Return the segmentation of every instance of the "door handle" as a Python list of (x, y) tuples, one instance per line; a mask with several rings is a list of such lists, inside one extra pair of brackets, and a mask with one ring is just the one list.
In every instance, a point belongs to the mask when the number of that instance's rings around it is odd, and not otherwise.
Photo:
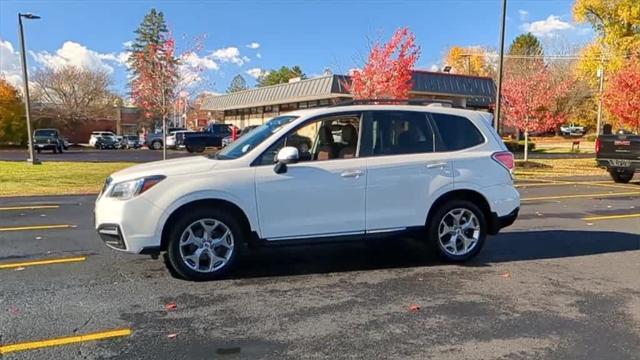
[(425, 166), (429, 169), (440, 168), (445, 168), (447, 164), (443, 162), (444, 163), (434, 163), (428, 164)]
[(341, 176), (345, 178), (352, 177), (358, 177), (364, 174), (364, 171), (360, 170), (354, 170), (350, 171), (345, 171), (341, 173)]

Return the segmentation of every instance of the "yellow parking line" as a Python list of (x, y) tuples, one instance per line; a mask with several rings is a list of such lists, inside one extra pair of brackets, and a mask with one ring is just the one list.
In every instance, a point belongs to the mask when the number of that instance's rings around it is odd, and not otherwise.
[(57, 224), (53, 225), (39, 225), (29, 226), (7, 227), (0, 227), (0, 232), (9, 231), (17, 231), (36, 230), (55, 229), (70, 228), (74, 227), (74, 225), (66, 224)]
[(23, 210), (27, 210), (48, 209), (55, 209), (59, 208), (59, 205), (35, 205), (31, 206), (22, 206), (4, 207), (0, 207), (0, 211), (6, 211)]
[(583, 218), (583, 220), (588, 221), (607, 220), (620, 219), (635, 218), (640, 217), (640, 213), (638, 214), (633, 214), (619, 215), (601, 216), (589, 217)]
[(87, 257), (83, 256), (78, 257), (56, 258), (20, 262), (8, 263), (0, 263), (0, 269), (7, 269), (25, 267), (30, 266), (43, 265), (56, 264), (85, 261)]
[(117, 337), (129, 336), (133, 333), (131, 329), (125, 328), (126, 329), (121, 329), (97, 332), (83, 335), (71, 336), (38, 341), (18, 343), (0, 346), (0, 355), (20, 351), (31, 350), (40, 348), (58, 346), (76, 343), (101, 340)]
[(552, 196), (538, 197), (526, 198), (522, 198), (521, 201), (528, 201), (549, 200), (563, 199), (580, 198), (585, 198), (608, 197), (628, 196), (635, 195), (640, 195), (640, 192), (620, 192), (618, 193), (611, 193), (589, 194), (565, 195)]

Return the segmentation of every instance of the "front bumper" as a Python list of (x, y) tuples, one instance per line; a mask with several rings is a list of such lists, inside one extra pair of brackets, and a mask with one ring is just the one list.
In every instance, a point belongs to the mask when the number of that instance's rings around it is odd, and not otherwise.
[(145, 251), (145, 248), (160, 247), (160, 235), (156, 233), (163, 211), (146, 199), (142, 195), (129, 200), (118, 200), (102, 195), (97, 199), (94, 211), (95, 215), (95, 229), (105, 244), (113, 249), (137, 254)]
[(37, 144), (36, 142), (35, 147), (35, 149), (45, 150), (49, 150), (56, 149), (58, 145), (49, 143), (45, 144)]

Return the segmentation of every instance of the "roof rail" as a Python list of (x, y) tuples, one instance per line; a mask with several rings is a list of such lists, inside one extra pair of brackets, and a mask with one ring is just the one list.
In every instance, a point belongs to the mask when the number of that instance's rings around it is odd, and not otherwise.
[(452, 100), (448, 100), (426, 99), (355, 99), (353, 100), (347, 100), (328, 106), (331, 107), (347, 106), (364, 105), (422, 105), (437, 104), (449, 107), (455, 107)]

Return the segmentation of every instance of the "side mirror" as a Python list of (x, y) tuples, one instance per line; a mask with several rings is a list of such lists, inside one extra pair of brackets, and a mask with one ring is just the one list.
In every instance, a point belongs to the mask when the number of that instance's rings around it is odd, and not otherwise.
[(284, 147), (277, 153), (276, 158), (276, 164), (273, 170), (278, 174), (287, 173), (287, 164), (296, 164), (299, 160), (299, 153), (297, 148), (293, 147)]

